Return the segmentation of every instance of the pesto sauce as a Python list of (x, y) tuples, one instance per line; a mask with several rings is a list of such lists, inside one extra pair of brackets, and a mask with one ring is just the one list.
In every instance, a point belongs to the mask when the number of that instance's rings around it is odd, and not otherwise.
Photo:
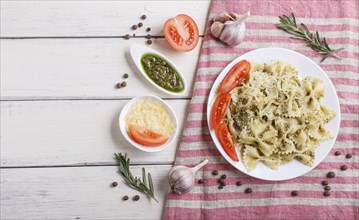
[(176, 92), (176, 93), (180, 92), (184, 90), (184, 84), (182, 79), (178, 73), (178, 72), (174, 70), (174, 68), (163, 59), (153, 54), (146, 54), (142, 56), (141, 61), (142, 66), (145, 72), (151, 80), (161, 87), (171, 92)]

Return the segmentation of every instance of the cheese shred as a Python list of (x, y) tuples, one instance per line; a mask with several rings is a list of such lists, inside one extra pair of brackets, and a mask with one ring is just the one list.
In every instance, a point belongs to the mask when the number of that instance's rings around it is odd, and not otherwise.
[(129, 125), (138, 125), (152, 131), (166, 136), (170, 136), (174, 133), (175, 127), (173, 120), (171, 116), (163, 104), (157, 101), (152, 98), (146, 98), (141, 100), (137, 100), (132, 106), (130, 110), (125, 119), (127, 132)]

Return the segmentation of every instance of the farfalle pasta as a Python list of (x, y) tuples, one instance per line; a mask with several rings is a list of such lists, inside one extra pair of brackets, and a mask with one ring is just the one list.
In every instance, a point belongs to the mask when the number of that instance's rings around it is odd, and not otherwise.
[(307, 77), (301, 80), (298, 76), (296, 68), (289, 64), (279, 60), (275, 60), (268, 64), (263, 64), (251, 62), (251, 70), (248, 76), (242, 83), (242, 84), (231, 91), (231, 95), (232, 99), (225, 118), (227, 122), (229, 130), (236, 146), (240, 148), (241, 155), (245, 166), (248, 171), (253, 170), (259, 162), (263, 162), (267, 166), (273, 169), (277, 169), (280, 165), (285, 164), (297, 159), (305, 165), (312, 166), (315, 159), (315, 149), (321, 142), (332, 138), (332, 134), (326, 126), (327, 123), (337, 115), (334, 111), (320, 103), (320, 99), (324, 96), (325, 90), (325, 84), (321, 79), (313, 77)]

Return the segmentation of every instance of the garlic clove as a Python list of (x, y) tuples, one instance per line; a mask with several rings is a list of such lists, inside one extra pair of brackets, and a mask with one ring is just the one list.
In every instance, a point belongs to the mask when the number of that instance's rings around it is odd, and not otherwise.
[(212, 35), (216, 38), (220, 38), (218, 37), (220, 36), (225, 25), (225, 24), (218, 21), (214, 22), (211, 26), (211, 31)]

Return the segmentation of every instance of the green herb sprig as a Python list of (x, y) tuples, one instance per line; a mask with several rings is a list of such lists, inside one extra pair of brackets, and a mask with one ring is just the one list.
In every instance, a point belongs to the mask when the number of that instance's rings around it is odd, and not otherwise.
[(344, 49), (344, 48), (335, 49), (331, 49), (328, 44), (325, 37), (321, 40), (318, 31), (311, 33), (305, 24), (301, 23), (299, 27), (296, 22), (296, 18), (292, 12), (291, 17), (290, 16), (282, 15), (284, 16), (279, 16), (280, 22), (279, 24), (276, 24), (277, 28), (284, 30), (286, 32), (295, 36), (295, 37), (292, 38), (304, 40), (306, 42), (307, 46), (311, 48), (315, 51), (323, 55), (323, 57), (320, 62), (322, 62), (327, 58), (332, 56), (339, 59), (342, 59), (335, 54), (336, 53)]
[(157, 203), (158, 201), (154, 195), (154, 190), (152, 178), (150, 173), (149, 172), (146, 179), (146, 173), (145, 168), (142, 168), (142, 181), (140, 177), (134, 177), (131, 172), (129, 168), (130, 162), (130, 158), (127, 158), (127, 154), (123, 155), (122, 153), (117, 153), (116, 155), (115, 153), (115, 158), (118, 162), (119, 164), (118, 168), (120, 173), (124, 178), (125, 182), (129, 187), (134, 189), (149, 196), (155, 200)]

